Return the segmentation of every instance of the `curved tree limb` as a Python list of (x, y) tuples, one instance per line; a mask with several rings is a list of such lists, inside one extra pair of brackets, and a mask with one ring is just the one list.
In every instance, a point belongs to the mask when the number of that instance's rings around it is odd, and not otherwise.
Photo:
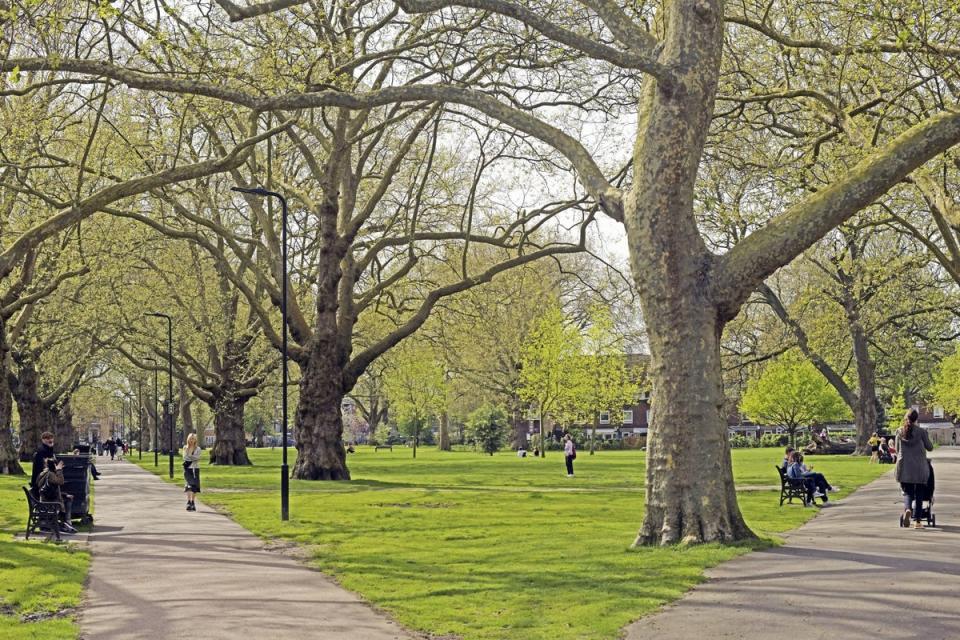
[(722, 317), (733, 318), (746, 299), (769, 275), (799, 255), (829, 231), (871, 203), (925, 162), (960, 142), (960, 111), (952, 110), (933, 116), (914, 126), (859, 162), (845, 175), (829, 186), (798, 203), (746, 238), (727, 253), (716, 260), (711, 294), (720, 309)]
[(572, 164), (585, 188), (598, 202), (606, 214), (617, 221), (623, 221), (622, 193), (607, 180), (591, 155), (580, 141), (558, 128), (548, 124), (531, 113), (507, 105), (490, 95), (479, 91), (447, 85), (414, 84), (352, 94), (333, 90), (289, 94), (265, 98), (211, 83), (150, 74), (102, 62), (76, 59), (21, 58), (0, 61), (0, 71), (10, 71), (17, 67), (23, 70), (54, 70), (112, 78), (132, 88), (204, 96), (248, 107), (255, 111), (295, 110), (332, 106), (358, 110), (400, 102), (417, 101), (431, 101), (457, 103), (472, 108), (536, 138), (556, 149)]

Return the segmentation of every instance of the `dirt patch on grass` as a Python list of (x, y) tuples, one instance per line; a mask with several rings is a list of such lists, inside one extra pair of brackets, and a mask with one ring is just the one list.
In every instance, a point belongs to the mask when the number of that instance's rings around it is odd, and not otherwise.
[(71, 607), (53, 612), (40, 612), (21, 616), (21, 622), (27, 623), (34, 622), (38, 622), (58, 618), (68, 617), (74, 615), (76, 612), (76, 608)]

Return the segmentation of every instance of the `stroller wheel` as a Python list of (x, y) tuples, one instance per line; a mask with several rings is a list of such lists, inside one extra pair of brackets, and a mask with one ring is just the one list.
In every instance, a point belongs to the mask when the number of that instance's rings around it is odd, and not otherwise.
[(904, 517), (902, 513), (899, 518), (899, 526), (902, 528), (906, 526), (904, 523)]
[(936, 518), (934, 514), (931, 514), (931, 515), (929, 519), (928, 524), (933, 527), (936, 527)]

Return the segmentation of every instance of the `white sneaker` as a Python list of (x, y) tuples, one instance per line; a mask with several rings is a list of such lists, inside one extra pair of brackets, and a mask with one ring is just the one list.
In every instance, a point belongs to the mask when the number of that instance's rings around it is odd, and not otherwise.
[(814, 498), (821, 498), (825, 497), (825, 494), (823, 492), (819, 491), (818, 491), (814, 493)]
[(833, 493), (838, 492), (840, 489), (840, 487), (836, 486), (834, 486), (829, 489), (828, 488), (828, 492)]

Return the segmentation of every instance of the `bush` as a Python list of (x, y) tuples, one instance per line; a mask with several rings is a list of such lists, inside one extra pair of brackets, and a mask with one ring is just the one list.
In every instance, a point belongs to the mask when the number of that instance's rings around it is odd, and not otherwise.
[(470, 436), (473, 440), (476, 448), (491, 455), (500, 449), (505, 443), (507, 436), (507, 417), (504, 411), (499, 408), (485, 404), (470, 414), (467, 423), (467, 428)]
[(753, 448), (761, 446), (761, 441), (759, 439), (741, 434), (734, 434), (729, 437), (730, 447), (733, 448)]
[(789, 442), (789, 436), (786, 434), (780, 434), (766, 433), (761, 436), (760, 441), (760, 447), (785, 447)]

